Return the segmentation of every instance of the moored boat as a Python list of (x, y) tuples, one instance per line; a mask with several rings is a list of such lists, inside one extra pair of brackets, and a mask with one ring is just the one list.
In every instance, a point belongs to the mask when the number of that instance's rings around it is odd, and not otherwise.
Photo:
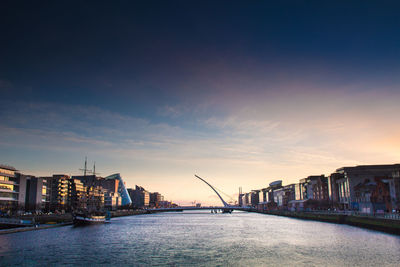
[(109, 214), (89, 214), (77, 213), (73, 215), (73, 223), (76, 225), (81, 225), (96, 224), (105, 223), (110, 221), (110, 216), (107, 215)]

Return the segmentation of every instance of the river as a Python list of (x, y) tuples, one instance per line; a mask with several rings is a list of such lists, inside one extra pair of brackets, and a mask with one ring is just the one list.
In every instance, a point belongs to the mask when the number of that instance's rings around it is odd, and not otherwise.
[(84, 227), (76, 227), (70, 226), (34, 231), (0, 235), (0, 266), (80, 265), (93, 266), (106, 265), (155, 266), (159, 265), (176, 266), (335, 266), (400, 266), (400, 237), (383, 233), (350, 226), (303, 220), (255, 213), (237, 212), (230, 214), (212, 214), (208, 212), (192, 212), (161, 213), (126, 217), (113, 218), (111, 223)]

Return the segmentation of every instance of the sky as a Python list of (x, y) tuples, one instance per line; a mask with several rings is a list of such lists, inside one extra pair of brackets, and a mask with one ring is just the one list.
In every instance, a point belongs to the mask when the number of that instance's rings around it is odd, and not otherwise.
[(219, 201), (211, 189), (193, 176), (199, 175), (235, 200), (240, 186), (246, 192), (267, 187), (270, 182), (281, 179), (286, 185), (311, 175), (330, 174), (340, 167), (367, 164), (391, 164), (400, 162), (400, 19), (398, 12), (400, 5), (397, 1), (28, 1), (0, 1), (0, 163), (12, 165), (23, 173), (41, 176), (59, 173), (78, 175), (87, 155), (90, 168), (96, 161), (96, 170), (102, 176), (120, 172), (128, 187), (139, 185), (150, 191), (162, 193), (166, 199), (182, 204), (197, 203), (219, 205)]

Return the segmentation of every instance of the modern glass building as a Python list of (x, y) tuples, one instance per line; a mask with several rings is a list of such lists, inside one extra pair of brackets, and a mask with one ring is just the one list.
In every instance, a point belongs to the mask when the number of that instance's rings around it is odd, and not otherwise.
[(132, 201), (130, 197), (123, 181), (122, 178), (119, 173), (117, 173), (106, 177), (104, 178), (107, 180), (118, 180), (118, 193), (120, 194), (121, 198), (121, 206), (131, 205)]

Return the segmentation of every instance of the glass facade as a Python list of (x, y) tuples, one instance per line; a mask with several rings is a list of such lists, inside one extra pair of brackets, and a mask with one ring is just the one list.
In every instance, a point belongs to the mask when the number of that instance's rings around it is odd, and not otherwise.
[(123, 181), (122, 178), (119, 173), (105, 177), (107, 178), (104, 179), (115, 179), (119, 181), (118, 186), (118, 193), (120, 194), (121, 198), (121, 206), (131, 205), (132, 201), (130, 197)]
[(11, 167), (1, 165), (0, 168), (0, 209), (4, 211), (16, 209), (18, 205), (19, 187), (17, 180), (15, 176), (15, 169)]

